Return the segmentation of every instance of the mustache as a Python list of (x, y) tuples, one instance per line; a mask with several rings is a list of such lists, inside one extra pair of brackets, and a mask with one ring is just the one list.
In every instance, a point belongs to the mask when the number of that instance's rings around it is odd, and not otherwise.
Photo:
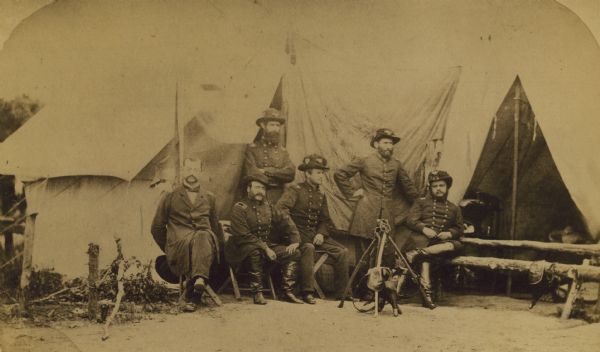
[(278, 131), (270, 131), (268, 132), (264, 132), (264, 134), (265, 138), (269, 138), (270, 139), (275, 138), (279, 138), (280, 134), (280, 132)]

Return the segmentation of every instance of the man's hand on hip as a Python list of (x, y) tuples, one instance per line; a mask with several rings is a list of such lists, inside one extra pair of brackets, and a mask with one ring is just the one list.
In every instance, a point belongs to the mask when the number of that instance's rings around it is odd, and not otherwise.
[(360, 199), (364, 197), (364, 189), (360, 188), (361, 189), (356, 190), (353, 194), (351, 198), (352, 199)]

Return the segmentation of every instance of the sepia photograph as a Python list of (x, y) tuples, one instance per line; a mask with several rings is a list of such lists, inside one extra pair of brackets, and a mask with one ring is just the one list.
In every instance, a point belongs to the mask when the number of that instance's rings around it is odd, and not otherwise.
[(0, 352), (83, 351), (345, 352), (384, 351), (453, 352), (598, 352), (600, 343), (600, 0), (0, 0)]

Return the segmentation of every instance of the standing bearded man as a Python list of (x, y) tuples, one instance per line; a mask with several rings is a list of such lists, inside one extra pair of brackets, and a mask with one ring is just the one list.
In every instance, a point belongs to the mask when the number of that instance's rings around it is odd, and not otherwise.
[(186, 294), (187, 304), (183, 310), (192, 311), (196, 308), (192, 301), (194, 295), (201, 295), (209, 277), (210, 268), (214, 260), (219, 258), (219, 244), (223, 242), (223, 234), (216, 211), (216, 202), (214, 194), (201, 188), (200, 182), (201, 166), (201, 161), (194, 159), (185, 159), (182, 170), (183, 184), (164, 196), (159, 203), (151, 228), (151, 232), (156, 242), (166, 255), (166, 270), (170, 271), (168, 275), (186, 278)]
[(282, 268), (282, 284), (286, 300), (293, 303), (304, 303), (293, 294), (298, 274), (300, 270), (301, 288), (304, 302), (315, 305), (313, 276), (314, 248), (313, 244), (301, 244), (298, 230), (288, 215), (274, 209), (266, 198), (266, 190), (269, 180), (264, 174), (246, 176), (242, 182), (246, 188), (247, 196), (233, 206), (231, 218), (231, 226), (232, 236), (228, 241), (225, 248), (225, 258), (231, 266), (236, 268), (245, 263), (248, 268), (250, 279), (250, 284), (254, 297), (254, 303), (262, 305), (267, 304), (262, 293), (263, 277), (267, 260), (280, 264)]
[(326, 159), (319, 155), (313, 154), (304, 158), (303, 163), (297, 168), (305, 174), (305, 182), (287, 188), (275, 207), (289, 215), (298, 228), (302, 242), (314, 245), (316, 250), (325, 251), (329, 256), (327, 260), (333, 266), (335, 278), (334, 282), (336, 299), (346, 298), (345, 288), (348, 280), (348, 251), (343, 245), (332, 239), (329, 235), (329, 228), (332, 224), (329, 214), (326, 195), (320, 188), (326, 171), (329, 170)]
[(267, 177), (268, 183), (267, 197), (271, 204), (275, 204), (282, 195), (285, 184), (293, 181), (295, 176), (295, 167), (291, 160), (287, 151), (281, 144), (281, 130), (285, 120), (279, 113), (278, 109), (270, 108), (264, 111), (263, 116), (257, 119), (256, 123), (260, 128), (259, 137), (255, 143), (249, 144), (246, 150), (244, 168), (245, 172), (244, 175), (252, 175), (261, 174)]
[[(395, 225), (401, 224), (405, 219), (405, 212), (418, 196), (418, 191), (400, 162), (393, 157), (393, 147), (401, 140), (391, 130), (384, 128), (377, 130), (370, 143), (375, 152), (365, 157), (356, 157), (348, 164), (335, 171), (334, 180), (343, 194), (350, 200), (358, 200), (350, 223), (349, 232), (354, 235), (372, 239), (373, 231), (377, 224), (376, 220), (381, 216), (388, 220), (393, 230)], [(361, 188), (355, 187), (351, 181), (351, 177), (360, 174)]]
[(460, 208), (448, 200), (448, 191), (452, 184), (453, 179), (446, 171), (432, 171), (428, 176), (429, 196), (417, 199), (411, 208), (407, 220), (407, 225), (412, 231), (412, 239), (416, 248), (406, 253), (409, 263), (415, 263), (421, 260), (421, 279), (427, 295), (431, 298), (430, 264), (427, 260), (433, 256), (454, 251), (462, 248), (462, 243), (458, 240), (463, 233), (463, 220)]

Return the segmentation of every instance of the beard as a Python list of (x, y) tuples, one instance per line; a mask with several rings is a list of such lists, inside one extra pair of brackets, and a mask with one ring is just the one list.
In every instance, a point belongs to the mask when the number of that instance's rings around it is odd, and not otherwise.
[(386, 159), (390, 159), (393, 154), (393, 149), (388, 150), (379, 148), (377, 150), (380, 155)]
[(279, 144), (280, 138), (280, 132), (265, 132), (263, 136), (264, 140), (270, 144)]
[(250, 198), (259, 202), (260, 202), (264, 201), (265, 197), (265, 195), (261, 193), (253, 193)]
[(432, 191), (430, 192), (433, 198), (438, 199), (446, 199), (448, 194), (448, 192), (434, 192)]

